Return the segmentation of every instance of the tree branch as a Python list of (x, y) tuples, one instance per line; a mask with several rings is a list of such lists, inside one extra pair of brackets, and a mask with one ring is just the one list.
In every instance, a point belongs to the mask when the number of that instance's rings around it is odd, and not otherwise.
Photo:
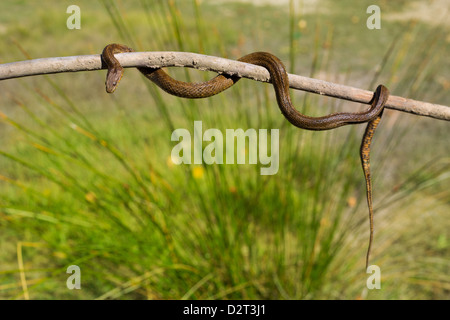
[[(242, 77), (264, 82), (269, 82), (270, 77), (268, 71), (263, 67), (218, 57), (185, 52), (134, 52), (117, 54), (117, 58), (123, 67), (188, 67), (203, 70), (213, 71)], [(28, 60), (4, 64), (0, 64), (0, 80), (44, 74), (100, 70), (106, 68), (101, 60), (100, 55), (80, 55), (82, 56), (59, 57)], [(311, 78), (289, 74), (289, 80), (291, 88), (365, 104), (369, 104), (374, 92)], [(387, 108), (448, 121), (450, 120), (450, 107), (390, 95), (385, 107)]]

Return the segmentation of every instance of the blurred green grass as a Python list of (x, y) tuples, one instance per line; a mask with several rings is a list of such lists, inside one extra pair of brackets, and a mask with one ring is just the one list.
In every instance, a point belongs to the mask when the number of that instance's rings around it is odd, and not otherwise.
[[(363, 267), (368, 231), (363, 180), (358, 157), (358, 146), (363, 128), (355, 127), (317, 133), (293, 129), (278, 112), (270, 86), (242, 80), (235, 87), (218, 96), (196, 101), (171, 98), (143, 80), (137, 71), (128, 69), (115, 95), (104, 94), (104, 72), (53, 75), (1, 82), (2, 152), (0, 177), (1, 203), (0, 298), (23, 298), (24, 291), (17, 264), (17, 244), (22, 241), (29, 298), (163, 298), (224, 299), (373, 298), (445, 298), (448, 294), (448, 187), (448, 125), (443, 122), (387, 111), (374, 145), (373, 160), (375, 189), (376, 229), (373, 263), (382, 265), (383, 290), (367, 292)], [(289, 63), (289, 71), (367, 88), (392, 42), (396, 43), (377, 81), (386, 83), (394, 94), (449, 105), (441, 79), (450, 68), (444, 56), (431, 59), (429, 52), (449, 52), (445, 32), (418, 22), (385, 22), (376, 34), (365, 27), (367, 0), (354, 7), (347, 1), (289, 12), (288, 6), (258, 6), (237, 2), (222, 4), (193, 1), (80, 2), (82, 13), (82, 30), (66, 29), (66, 4), (53, 2), (34, 4), (12, 1), (0, 4), (0, 29), (8, 44), (0, 47), (0, 63), (25, 59), (22, 49), (34, 58), (97, 53), (109, 42), (123, 42), (139, 50), (182, 50), (236, 58), (252, 51), (268, 50)], [(201, 119), (205, 128), (280, 128), (280, 170), (276, 176), (261, 177), (257, 166), (173, 166), (168, 160), (173, 145), (169, 138), (174, 127), (192, 130), (193, 120)], [(305, 113), (318, 115), (347, 108), (349, 104), (293, 91), (295, 104)], [(77, 263), (82, 269), (82, 291), (67, 291), (65, 267)], [(209, 76), (192, 70), (169, 70), (177, 79), (203, 80)], [(401, 10), (405, 6), (381, 1), (382, 10)], [(19, 21), (9, 18), (16, 11)]]

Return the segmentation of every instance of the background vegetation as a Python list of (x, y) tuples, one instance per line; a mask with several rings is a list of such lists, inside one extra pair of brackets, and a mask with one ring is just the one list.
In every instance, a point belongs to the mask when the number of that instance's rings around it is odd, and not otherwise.
[[(376, 224), (375, 240), (371, 262), (382, 267), (382, 290), (367, 290), (364, 262), (368, 238), (368, 224), (364, 181), (357, 154), (364, 126), (349, 126), (326, 132), (311, 132), (294, 128), (280, 115), (270, 86), (245, 80), (220, 95), (204, 100), (186, 100), (166, 95), (142, 77), (137, 70), (127, 70), (118, 90), (111, 96), (104, 91), (105, 71), (41, 76), (0, 82), (0, 297), (6, 299), (388, 299), (444, 299), (449, 297), (449, 131), (449, 123), (392, 111), (386, 111), (372, 151)], [(34, 2), (17, 0), (0, 3), (0, 64), (31, 58), (99, 53), (110, 42), (124, 43), (140, 51), (189, 51), (234, 58), (255, 51), (270, 51), (282, 59), (290, 72), (373, 90), (379, 82), (388, 86), (393, 94), (449, 106), (449, 26), (445, 14), (449, 3), (442, 1), (270, 1), (79, 1), (82, 21), (81, 30), (66, 29), (67, 3), (59, 1)], [(280, 168), (275, 176), (261, 176), (258, 165), (175, 165), (170, 161), (171, 133), (175, 128), (193, 129), (193, 120), (202, 120), (205, 128), (280, 128)], [(363, 109), (350, 103), (293, 91), (294, 104), (305, 114), (322, 115), (334, 111)], [(66, 289), (66, 267), (76, 264), (81, 268), (82, 290)], [(382, 7), (382, 30), (367, 30), (367, 8), (370, 4)], [(178, 79), (202, 81), (214, 75), (191, 70), (169, 70)]]

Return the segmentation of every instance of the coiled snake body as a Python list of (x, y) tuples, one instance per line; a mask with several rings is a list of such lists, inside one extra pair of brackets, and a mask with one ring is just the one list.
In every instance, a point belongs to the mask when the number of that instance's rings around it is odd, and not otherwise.
[[(381, 118), (382, 112), (389, 95), (388, 89), (384, 85), (379, 85), (376, 90), (369, 109), (363, 112), (355, 113), (336, 113), (321, 117), (310, 117), (302, 114), (293, 107), (290, 97), (288, 75), (282, 62), (275, 56), (266, 52), (255, 52), (242, 57), (238, 61), (259, 65), (267, 69), (270, 74), (270, 80), (274, 88), (278, 105), (282, 113), (290, 123), (299, 128), (311, 130), (327, 130), (346, 125), (368, 122), (361, 146), (360, 155), (366, 181), (367, 199), (369, 209), (370, 229), (370, 237), (366, 260), (367, 268), (373, 237), (373, 223), (372, 192), (369, 157), (370, 153), (370, 147), (374, 132)], [(218, 75), (209, 81), (198, 83), (189, 83), (176, 80), (172, 78), (160, 68), (153, 68), (137, 67), (142, 74), (168, 93), (182, 98), (203, 98), (215, 95), (230, 87), (240, 79), (238, 76)], [(110, 93), (114, 92), (123, 75), (123, 68), (113, 54), (124, 52), (133, 52), (134, 50), (124, 45), (118, 44), (110, 44), (105, 47), (102, 53), (102, 58), (108, 68), (106, 83), (106, 91)]]

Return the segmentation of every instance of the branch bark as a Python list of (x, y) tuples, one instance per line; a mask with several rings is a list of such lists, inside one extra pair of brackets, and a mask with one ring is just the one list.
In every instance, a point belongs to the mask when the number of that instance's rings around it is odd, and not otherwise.
[[(136, 67), (188, 67), (203, 70), (213, 71), (242, 77), (264, 82), (270, 82), (269, 72), (263, 67), (218, 57), (186, 52), (133, 52), (117, 54), (117, 58), (123, 67), (127, 68)], [(100, 55), (82, 55), (77, 56), (46, 58), (29, 60), (10, 63), (0, 64), (0, 80), (45, 74), (68, 72), (91, 71), (107, 68), (102, 62)], [(360, 103), (369, 104), (374, 92), (353, 87), (301, 76), (289, 74), (289, 80), (291, 88)], [(450, 120), (450, 107), (391, 95), (388, 100), (385, 107), (396, 110), (448, 121)]]

